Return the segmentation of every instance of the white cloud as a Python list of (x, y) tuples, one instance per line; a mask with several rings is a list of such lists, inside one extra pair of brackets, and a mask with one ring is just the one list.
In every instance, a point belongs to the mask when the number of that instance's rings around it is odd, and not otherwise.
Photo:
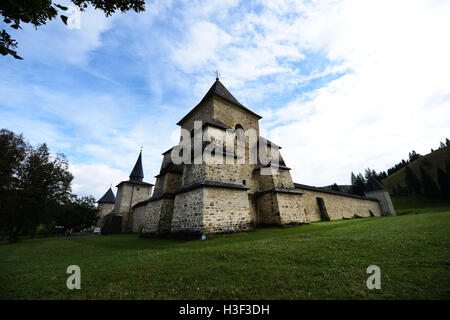
[(72, 183), (72, 191), (76, 194), (81, 196), (92, 195), (98, 200), (108, 189), (111, 185), (115, 195), (117, 192), (115, 186), (121, 181), (128, 180), (128, 173), (124, 171), (112, 168), (103, 164), (93, 164), (89, 165), (85, 164), (70, 164), (69, 171), (74, 175), (74, 179)]
[(204, 21), (200, 21), (193, 24), (190, 28), (186, 42), (180, 46), (176, 47), (173, 52), (173, 59), (182, 69), (186, 73), (192, 73), (200, 66), (211, 63), (213, 58), (216, 57), (218, 51), (222, 50), (228, 45), (231, 40), (230, 36), (216, 25), (212, 23)]
[[(296, 100), (274, 113), (271, 119), (266, 119), (266, 125), (275, 127), (275, 134), (284, 148), (285, 159), (293, 169), (294, 178), (300, 182), (320, 185), (334, 183), (349, 183), (350, 171), (362, 171), (367, 165), (377, 170), (384, 170), (406, 156), (413, 149), (425, 154), (450, 132), (450, 60), (450, 42), (445, 39), (450, 39), (450, 6), (448, 2), (411, 1), (380, 2), (344, 1), (333, 5), (310, 8), (308, 18), (297, 21), (302, 26), (301, 43), (304, 47), (314, 51), (323, 50), (330, 59), (338, 61), (352, 72), (313, 92), (308, 101)], [(287, 125), (276, 126), (280, 121), (295, 120)]]
[[(174, 62), (185, 72), (197, 72), (195, 93), (200, 97), (211, 82), (210, 72), (215, 65), (220, 68), (231, 91), (245, 103), (271, 99), (271, 93), (285, 93), (293, 99), (280, 109), (273, 105), (261, 111), (265, 117), (262, 122), (263, 128), (274, 129), (269, 136), (284, 146), (283, 153), (295, 179), (301, 182), (321, 185), (335, 182), (348, 184), (351, 171), (362, 171), (367, 165), (377, 170), (384, 170), (406, 156), (413, 148), (425, 154), (450, 132), (450, 41), (450, 3), (446, 1), (329, 1), (255, 1), (253, 8), (260, 6), (259, 11), (240, 10), (229, 12), (229, 16), (213, 27), (206, 37), (202, 37), (192, 20), (186, 19), (187, 35), (177, 47)], [(304, 86), (313, 80), (346, 71), (344, 76), (323, 84), (320, 88), (308, 92)], [(328, 65), (321, 64), (305, 71), (297, 62), (308, 60), (311, 55), (322, 55), (328, 59)], [(203, 21), (214, 20), (214, 13), (209, 10), (201, 16)], [(199, 47), (200, 39), (204, 40), (209, 46)]]
[[(104, 13), (89, 6), (85, 11), (80, 14), (80, 29), (70, 29), (57, 17), (43, 26), (41, 26), (36, 29), (30, 25), (22, 25), (23, 30), (15, 31), (10, 32), (19, 42), (18, 54), (28, 61), (35, 60), (48, 64), (58, 62), (67, 62), (78, 65), (84, 65), (88, 62), (90, 52), (100, 47), (102, 43), (101, 38), (102, 33), (108, 30), (117, 16), (116, 14), (107, 18)], [(59, 3), (68, 6), (72, 5), (69, 1), (64, 1)]]

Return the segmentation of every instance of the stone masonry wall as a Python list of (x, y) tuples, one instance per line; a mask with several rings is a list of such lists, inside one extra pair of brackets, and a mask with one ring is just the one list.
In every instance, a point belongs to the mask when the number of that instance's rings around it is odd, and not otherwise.
[(281, 222), (278, 209), (276, 211), (277, 203), (275, 194), (268, 192), (269, 193), (262, 194), (257, 197), (257, 201), (258, 219), (257, 223), (263, 225), (267, 225), (280, 224)]
[(279, 211), (280, 221), (281, 224), (297, 224), (310, 223), (305, 213), (305, 208), (303, 202), (303, 195), (298, 194), (280, 193), (275, 193), (277, 200), (277, 210)]
[(122, 222), (122, 230), (126, 230), (128, 227), (129, 214), (131, 213), (131, 207), (137, 203), (148, 199), (151, 194), (152, 186), (146, 185), (142, 185), (125, 182), (119, 185), (117, 195), (114, 212), (123, 215)]
[(174, 201), (174, 199), (161, 198), (157, 200), (149, 202), (144, 206), (139, 207), (134, 210), (145, 207), (145, 214), (143, 215), (145, 219), (142, 225), (141, 234), (165, 234), (170, 232), (172, 220)]
[(331, 220), (347, 218), (351, 218), (356, 214), (362, 217), (370, 217), (370, 209), (376, 217), (381, 215), (379, 203), (375, 201), (360, 199), (334, 194), (317, 191), (313, 191), (301, 188), (296, 188), (296, 190), (304, 192), (303, 197), (304, 204), (307, 216), (310, 221), (319, 221), (321, 220), (319, 208), (318, 207), (316, 198), (319, 197), (323, 198), (328, 214)]
[(203, 188), (197, 188), (182, 193), (178, 193), (175, 197), (171, 229), (171, 233), (201, 233), (203, 229), (203, 222), (202, 218), (203, 210)]
[(219, 121), (225, 124), (234, 129), (237, 124), (240, 124), (244, 129), (244, 131), (251, 128), (255, 130), (259, 136), (259, 125), (257, 117), (238, 108), (229, 103), (224, 100), (218, 98), (214, 98), (214, 117)]
[(201, 104), (196, 111), (191, 114), (185, 119), (181, 125), (181, 127), (189, 131), (190, 133), (194, 126), (194, 122), (196, 121), (200, 121), (205, 122), (214, 120), (213, 119), (213, 98), (209, 98)]
[(204, 203), (203, 218), (204, 233), (227, 233), (248, 231), (252, 231), (248, 194), (246, 190), (219, 188), (207, 188), (209, 187), (203, 189), (203, 201)]
[(272, 173), (271, 175), (265, 174), (261, 174), (261, 169), (259, 169), (258, 174), (259, 187), (259, 191), (276, 188), (285, 189), (294, 189), (294, 184), (290, 174), (290, 170), (280, 169), (273, 169), (265, 168), (267, 174), (269, 169)]
[(181, 187), (182, 179), (182, 174), (178, 173), (171, 172), (167, 172), (163, 191), (165, 193), (170, 192), (174, 192), (180, 188)]
[(182, 178), (182, 184), (183, 186), (191, 184), (199, 181), (200, 180), (204, 179), (205, 175), (205, 164), (188, 164), (184, 166), (184, 168)]
[(395, 210), (388, 192), (384, 191), (380, 190), (382, 191), (371, 191), (366, 193), (366, 196), (369, 197), (375, 198), (379, 200), (381, 212), (381, 215), (386, 216), (394, 216), (396, 215)]
[(148, 213), (147, 206), (140, 206), (138, 207), (133, 209), (132, 214), (133, 214), (132, 225), (132, 232), (136, 232), (137, 233), (141, 232), (142, 229), (147, 219), (148, 215)]
[(276, 188), (287, 189), (294, 189), (294, 184), (290, 174), (290, 170), (279, 169), (278, 174), (274, 174), (273, 179), (274, 179), (274, 183)]
[(293, 224), (310, 223), (305, 213), (305, 208), (303, 200), (303, 195), (299, 194), (295, 194), (275, 192), (268, 192), (257, 196), (258, 223), (263, 225), (284, 224)]
[(99, 209), (98, 215), (99, 219), (97, 223), (97, 224), (99, 227), (103, 227), (104, 223), (104, 216), (109, 213), (114, 209), (114, 203), (99, 203), (98, 206), (98, 211)]
[(161, 175), (156, 178), (155, 186), (153, 191), (153, 195), (151, 196), (158, 196), (163, 194), (164, 184), (165, 186), (166, 175)]

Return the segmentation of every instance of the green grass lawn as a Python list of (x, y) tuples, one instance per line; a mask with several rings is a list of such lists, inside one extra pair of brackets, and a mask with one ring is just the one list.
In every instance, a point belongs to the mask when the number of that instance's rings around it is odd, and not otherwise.
[(392, 201), (396, 211), (397, 215), (411, 214), (424, 213), (429, 213), (450, 211), (450, 201), (442, 199), (430, 199), (425, 197), (397, 196), (391, 196)]
[[(53, 238), (26, 240), (14, 245), (0, 243), (0, 298), (5, 299), (450, 299), (449, 257), (450, 207), (444, 212), (414, 214), (392, 217), (381, 217), (313, 223), (309, 225), (285, 228), (262, 228), (250, 233), (212, 236), (206, 240), (140, 239), (135, 234), (93, 237)], [(66, 285), (66, 267), (73, 264), (81, 267), (81, 290), (67, 290)], [(369, 290), (366, 286), (366, 267), (374, 264), (381, 268), (381, 290)]]

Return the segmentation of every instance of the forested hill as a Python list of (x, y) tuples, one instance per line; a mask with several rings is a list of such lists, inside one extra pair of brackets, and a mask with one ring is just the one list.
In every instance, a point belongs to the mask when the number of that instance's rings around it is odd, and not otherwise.
[[(400, 169), (382, 180), (383, 183), (388, 189), (391, 194), (403, 194), (407, 193), (426, 194), (424, 187), (431, 184), (431, 188), (434, 188), (433, 183), (439, 189), (442, 182), (442, 173), (448, 180), (450, 176), (450, 147), (446, 146), (419, 158), (409, 164), (405, 167)], [(441, 177), (441, 182), (439, 181), (438, 174), (440, 168), (443, 172), (440, 173)]]

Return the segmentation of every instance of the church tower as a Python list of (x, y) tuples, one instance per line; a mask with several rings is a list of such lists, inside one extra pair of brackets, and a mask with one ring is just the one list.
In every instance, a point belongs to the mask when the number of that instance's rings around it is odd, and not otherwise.
[(104, 217), (114, 209), (115, 201), (115, 196), (111, 188), (109, 188), (109, 190), (97, 201), (98, 205), (98, 213), (99, 219), (97, 224), (99, 227), (103, 227), (104, 221)]
[[(180, 164), (176, 164), (172, 159), (172, 153), (176, 154), (179, 146), (175, 146), (164, 153), (160, 171), (156, 178), (156, 186), (152, 197), (146, 201), (137, 204), (134, 208), (135, 221), (145, 221), (132, 227), (144, 235), (188, 233), (193, 234), (206, 234), (251, 231), (256, 224), (290, 224), (307, 223), (303, 208), (302, 192), (296, 191), (289, 172), (279, 152), (280, 147), (259, 136), (259, 121), (261, 117), (240, 103), (217, 78), (201, 101), (177, 123), (182, 129), (182, 136), (190, 132), (191, 146), (196, 146), (196, 136), (200, 138), (201, 158), (192, 150), (186, 151), (187, 159)], [(267, 158), (280, 159), (280, 163), (274, 168), (260, 158), (262, 154), (256, 151), (262, 146), (266, 146)], [(250, 161), (250, 152), (253, 156)]]
[(131, 229), (132, 217), (132, 207), (137, 203), (145, 200), (149, 198), (152, 192), (153, 184), (142, 181), (144, 177), (142, 162), (142, 151), (141, 151), (134, 167), (129, 176), (129, 180), (120, 182), (116, 187), (118, 188), (117, 193), (117, 197), (114, 208), (114, 214), (122, 216), (121, 231), (127, 231)]

